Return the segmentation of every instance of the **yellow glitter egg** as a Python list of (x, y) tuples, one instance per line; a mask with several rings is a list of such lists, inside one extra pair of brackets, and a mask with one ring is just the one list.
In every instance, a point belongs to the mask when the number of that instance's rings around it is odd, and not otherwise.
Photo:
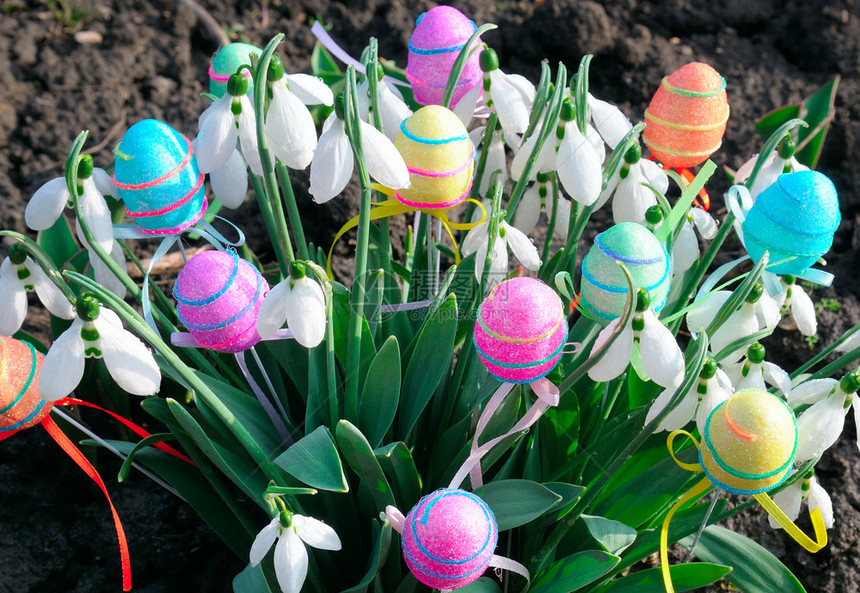
[(50, 411), (52, 404), (41, 399), (37, 390), (38, 376), (44, 357), (29, 343), (6, 337), (0, 337), (0, 441), (18, 430), (28, 428), (40, 422)]
[(781, 484), (789, 474), (797, 447), (797, 428), (794, 414), (784, 401), (765, 391), (750, 389), (740, 391), (712, 411), (705, 425), (702, 445), (700, 449), (700, 462), (707, 476), (715, 485), (728, 491), (740, 494), (754, 494), (770, 490)]
[(472, 182), (475, 150), (465, 127), (457, 116), (447, 108), (436, 105), (427, 105), (402, 122), (395, 144), (406, 164), (410, 174), (411, 188), (397, 191), (396, 196), (401, 203), (418, 208), (450, 208), (459, 204), (467, 198)]

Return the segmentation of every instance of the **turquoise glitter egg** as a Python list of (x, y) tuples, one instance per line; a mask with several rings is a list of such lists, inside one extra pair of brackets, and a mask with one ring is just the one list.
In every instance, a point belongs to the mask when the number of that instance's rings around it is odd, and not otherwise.
[(207, 205), (203, 185), (203, 175), (199, 173), (190, 140), (167, 125), (152, 118), (138, 122), (130, 127), (114, 151), (116, 156), (115, 163), (114, 182), (129, 214), (145, 233), (156, 235), (176, 234), (195, 224), (205, 212)]
[(771, 264), (767, 269), (777, 274), (800, 275), (830, 249), (834, 234), (840, 222), (840, 216), (837, 192), (829, 178), (816, 171), (799, 171), (782, 175), (758, 196), (742, 225), (746, 247), (751, 258), (757, 262), (768, 250)]
[[(218, 98), (222, 97), (226, 91), (227, 81), (231, 75), (235, 73), (241, 65), (251, 65), (251, 54), (261, 55), (263, 51), (254, 45), (243, 43), (232, 43), (220, 48), (213, 56), (209, 67), (210, 93)], [(246, 68), (243, 73), (248, 78), (248, 87), (246, 94), (252, 98), (254, 91), (253, 80)]]
[(617, 262), (623, 263), (632, 276), (635, 286), (645, 288), (649, 291), (653, 310), (658, 313), (665, 303), (670, 288), (671, 268), (669, 256), (664, 247), (648, 229), (638, 223), (624, 222), (615, 225), (595, 237), (594, 244), (582, 262), (581, 305), (599, 320), (606, 322), (620, 316), (623, 310), (628, 291), (626, 279)]

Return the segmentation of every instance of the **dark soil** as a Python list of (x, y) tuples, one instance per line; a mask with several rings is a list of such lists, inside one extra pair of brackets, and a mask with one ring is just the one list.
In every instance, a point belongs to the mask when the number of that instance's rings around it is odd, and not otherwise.
[[(860, 287), (854, 275), (860, 268), (860, 237), (856, 225), (860, 211), (860, 22), (860, 6), (847, 0), (813, 3), (801, 0), (720, 1), (656, 0), (497, 2), (474, 0), (454, 3), (478, 23), (493, 22), (501, 27), (483, 38), (498, 51), (503, 69), (536, 78), (543, 58), (575, 68), (584, 53), (594, 53), (590, 86), (594, 95), (617, 104), (630, 116), (639, 120), (661, 77), (690, 61), (707, 61), (726, 77), (732, 113), (722, 150), (712, 158), (735, 169), (761, 146), (752, 121), (774, 108), (803, 99), (838, 73), (842, 76), (833, 124), (818, 169), (832, 178), (840, 194), (843, 219), (828, 260), (837, 277), (833, 287), (815, 292), (814, 299), (835, 298), (842, 307), (838, 312), (823, 310), (819, 317), (820, 344), (828, 344), (860, 319)], [(0, 21), (0, 197), (0, 227), (26, 233), (23, 217), (26, 201), (43, 182), (60, 175), (66, 152), (80, 129), (91, 130), (87, 146), (99, 167), (111, 163), (111, 150), (129, 125), (144, 118), (159, 118), (189, 136), (196, 135), (196, 120), (205, 105), (208, 59), (219, 43), (184, 3), (167, 0), (109, 2), (105, 0), (3, 0)], [(38, 427), (0, 443), (0, 593), (77, 591), (83, 593), (120, 590), (119, 564), (109, 511), (100, 492)], [(190, 509), (139, 474), (120, 485), (113, 480), (119, 464), (102, 450), (94, 454), (129, 536), (137, 592), (230, 591), (232, 578), (243, 566), (197, 518)], [(308, 23), (316, 15), (332, 26), (331, 34), (356, 57), (371, 34), (379, 39), (380, 54), (405, 65), (406, 43), (416, 17), (432, 3), (371, 0), (349, 4), (317, 1), (268, 0), (268, 22), (264, 24), (262, 1), (200, 2), (233, 38), (262, 46), (277, 31), (287, 34), (279, 52), (290, 71), (307, 71), (313, 40)], [(748, 512), (731, 523), (779, 555), (811, 592), (851, 592), (860, 590), (856, 549), (860, 531), (860, 495), (854, 425), (850, 419), (844, 437), (819, 463), (818, 478), (834, 499), (837, 520), (827, 549), (810, 556), (781, 533), (769, 530), (762, 512)], [(311, 240), (326, 248), (334, 227), (357, 211), (354, 196), (336, 199), (324, 207), (313, 205), (306, 193), (307, 174), (297, 174), (297, 194)], [(790, 369), (812, 354), (796, 332), (779, 332), (767, 342), (771, 357)], [(248, 231), (251, 247), (258, 253), (267, 253), (255, 203), (250, 201), (229, 216)], [(709, 185), (718, 214), (726, 181), (719, 176)], [(101, 40), (87, 45), (74, 37), (81, 30), (99, 33)], [(45, 319), (36, 318), (28, 327), (44, 333)], [(96, 420), (103, 435), (116, 429)], [(344, 240), (339, 250), (347, 256), (351, 246)]]

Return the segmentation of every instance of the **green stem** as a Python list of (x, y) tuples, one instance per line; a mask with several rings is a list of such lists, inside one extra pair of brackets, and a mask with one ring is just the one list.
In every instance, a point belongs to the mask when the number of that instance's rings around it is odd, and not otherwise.
[(852, 335), (858, 331), (860, 331), (860, 323), (859, 323), (853, 327), (842, 335), (840, 338), (807, 361), (790, 374), (791, 378), (794, 379), (801, 374), (828, 356), (838, 347), (848, 339)]
[[(493, 111), (488, 118), (484, 133), (483, 146), (475, 169), (473, 185), (470, 191), (470, 199), (476, 200), (480, 200), (480, 187), (482, 183), (486, 168), (490, 144), (498, 128), (498, 115)], [(470, 221), (474, 210), (475, 205), (471, 202), (467, 204), (467, 209), (464, 218), (465, 221)]]
[(313, 271), (321, 285), (325, 297), (326, 307), (326, 334), (325, 338), (326, 356), (326, 376), (329, 412), (330, 430), (334, 431), (339, 420), (339, 405), (337, 397), (337, 378), (335, 360), (333, 317), (333, 301), (331, 283), (324, 269), (313, 262), (307, 260), (305, 264)]
[(558, 208), (558, 200), (562, 199), (559, 192), (557, 173), (552, 171), (550, 182), (550, 191), (551, 195), (547, 197), (551, 201), (552, 207), (542, 253), (542, 262), (547, 263), (550, 258), (550, 249), (557, 222)]
[(77, 297), (63, 279), (61, 274), (55, 267), (50, 258), (45, 254), (40, 246), (33, 240), (19, 233), (12, 231), (5, 230), (0, 232), (0, 237), (5, 236), (16, 239), (23, 245), (28, 254), (46, 274), (51, 281), (62, 291), (72, 304), (76, 303)]
[(309, 260), (307, 244), (300, 215), (292, 185), (289, 172), (286, 166), (278, 160), (276, 166), (276, 171), (281, 190), (283, 194), (286, 205), (289, 224), (292, 229), (295, 236), (299, 257), (304, 260)]
[(467, 61), (472, 52), (472, 48), (482, 33), (498, 28), (495, 24), (487, 23), (476, 29), (460, 51), (457, 58), (452, 66), (449, 76), (441, 105), (450, 108), (450, 106), (454, 91)]

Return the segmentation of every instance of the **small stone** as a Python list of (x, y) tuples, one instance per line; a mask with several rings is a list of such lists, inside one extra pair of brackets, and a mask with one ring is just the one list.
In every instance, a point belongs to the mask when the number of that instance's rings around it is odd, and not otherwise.
[(103, 39), (103, 35), (95, 31), (86, 30), (84, 31), (79, 31), (75, 33), (74, 38), (76, 42), (82, 45), (98, 45), (102, 43)]

